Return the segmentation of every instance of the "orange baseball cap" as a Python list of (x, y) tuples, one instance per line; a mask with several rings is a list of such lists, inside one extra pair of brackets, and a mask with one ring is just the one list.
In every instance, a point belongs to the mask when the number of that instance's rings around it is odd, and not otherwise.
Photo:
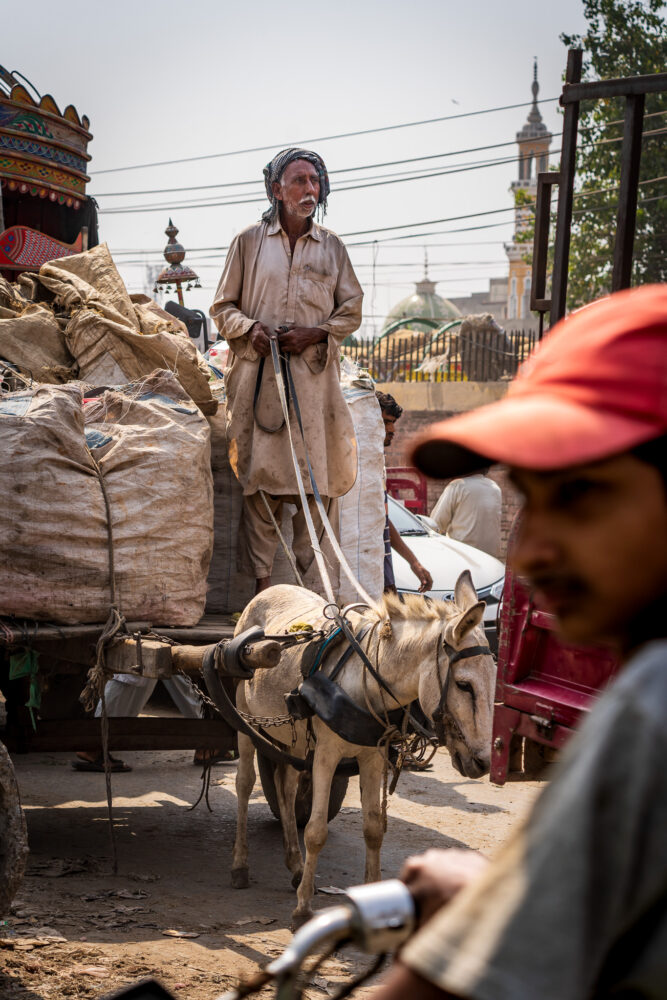
[(667, 433), (667, 285), (648, 285), (615, 293), (578, 310), (555, 326), (522, 366), (503, 400), (432, 425), (413, 441), (412, 464), (430, 476), (441, 478), (469, 473), (495, 461), (536, 470), (554, 470), (604, 459)]

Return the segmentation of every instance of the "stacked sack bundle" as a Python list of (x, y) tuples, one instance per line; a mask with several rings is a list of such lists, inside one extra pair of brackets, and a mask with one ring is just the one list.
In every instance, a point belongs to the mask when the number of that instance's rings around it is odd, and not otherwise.
[(218, 406), (209, 386), (210, 371), (180, 322), (144, 295), (129, 296), (105, 244), (85, 252), (45, 263), (38, 273), (22, 273), (12, 285), (0, 277), (0, 365), (4, 361), (5, 386), (26, 385), (20, 392), (0, 393), (0, 444), (3, 456), (0, 478), (0, 551), (4, 572), (0, 585), (0, 614), (66, 623), (101, 622), (107, 618), (111, 596), (106, 508), (98, 472), (102, 474), (110, 502), (117, 603), (128, 620), (193, 626), (203, 615), (212, 542), (213, 500), (209, 427), (204, 415), (213, 416)]
[(91, 386), (118, 385), (145, 377), (156, 370), (167, 369), (174, 372), (182, 387), (204, 414), (214, 414), (217, 405), (209, 388), (210, 370), (188, 336), (185, 325), (144, 295), (129, 295), (105, 243), (86, 252), (48, 262), (42, 266), (38, 274), (22, 273), (14, 286), (0, 278), (0, 359), (7, 361), (32, 381), (47, 383), (61, 383), (80, 378)]
[(113, 551), (115, 595), (119, 611), (129, 620), (150, 622), (155, 625), (194, 625), (203, 615), (212, 542), (212, 480), (210, 468), (210, 433), (208, 424), (171, 371), (161, 371), (135, 384), (87, 398), (83, 384), (45, 385), (0, 396), (0, 559), (4, 568), (0, 581), (0, 608), (5, 615), (70, 624), (105, 621), (113, 595), (109, 556)]
[(49, 383), (63, 383), (76, 378), (78, 373), (74, 360), (67, 347), (63, 330), (65, 325), (58, 322), (52, 309), (43, 304), (24, 298), (19, 287), (13, 286), (0, 276), (0, 358), (8, 363), (29, 381)]

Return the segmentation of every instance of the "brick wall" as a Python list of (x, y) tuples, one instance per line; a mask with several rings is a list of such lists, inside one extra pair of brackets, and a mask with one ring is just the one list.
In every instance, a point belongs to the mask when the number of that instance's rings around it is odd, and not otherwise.
[[(408, 453), (411, 439), (415, 434), (435, 421), (445, 419), (454, 414), (444, 411), (437, 413), (427, 410), (406, 410), (396, 425), (396, 434), (391, 446), (385, 452), (387, 467), (409, 466)], [(505, 558), (507, 542), (512, 523), (519, 508), (519, 497), (509, 481), (504, 466), (494, 466), (489, 475), (502, 488), (503, 500), (501, 531), (502, 535), (502, 557)], [(449, 480), (428, 479), (428, 512), (430, 513), (445, 486)]]

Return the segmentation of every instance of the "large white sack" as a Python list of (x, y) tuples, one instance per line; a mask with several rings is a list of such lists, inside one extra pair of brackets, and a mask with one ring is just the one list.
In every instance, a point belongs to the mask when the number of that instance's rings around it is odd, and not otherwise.
[[(357, 440), (357, 478), (351, 490), (339, 500), (340, 535), (341, 547), (354, 574), (372, 599), (377, 600), (381, 597), (384, 586), (384, 546), (383, 537), (385, 522), (384, 481), (384, 426), (372, 379), (361, 375), (356, 367), (348, 362), (342, 368), (341, 381), (344, 397), (350, 408)], [(361, 599), (341, 569), (340, 576), (339, 603), (343, 605)]]
[(4, 570), (0, 578), (0, 614), (66, 623), (105, 621), (110, 605), (109, 553), (106, 509), (93, 455), (102, 472), (110, 503), (117, 598), (120, 610), (128, 620), (193, 626), (204, 612), (206, 575), (212, 546), (212, 485), (210, 467), (210, 434), (207, 422), (170, 372), (161, 372), (124, 391), (108, 391), (84, 404), (81, 385), (45, 386), (0, 398), (0, 557)]
[(214, 543), (207, 584), (208, 588), (206, 603), (206, 613), (221, 613), (228, 614), (242, 610), (254, 594), (255, 581), (251, 574), (239, 571), (237, 567), (237, 554), (243, 497), (241, 487), (233, 471), (228, 458), (227, 427), (227, 415), (224, 382), (220, 380), (211, 384), (212, 397), (218, 402), (217, 412), (209, 418), (211, 433), (211, 464), (213, 480), (214, 524)]

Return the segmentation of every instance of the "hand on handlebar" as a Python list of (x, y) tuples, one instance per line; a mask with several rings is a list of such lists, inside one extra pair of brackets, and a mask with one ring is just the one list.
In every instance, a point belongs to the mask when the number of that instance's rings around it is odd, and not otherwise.
[(418, 909), (420, 925), (427, 921), (438, 910), (452, 899), (458, 892), (482, 873), (489, 863), (485, 857), (476, 851), (456, 849), (430, 849), (421, 855), (409, 857), (403, 865), (400, 877), (412, 894)]

